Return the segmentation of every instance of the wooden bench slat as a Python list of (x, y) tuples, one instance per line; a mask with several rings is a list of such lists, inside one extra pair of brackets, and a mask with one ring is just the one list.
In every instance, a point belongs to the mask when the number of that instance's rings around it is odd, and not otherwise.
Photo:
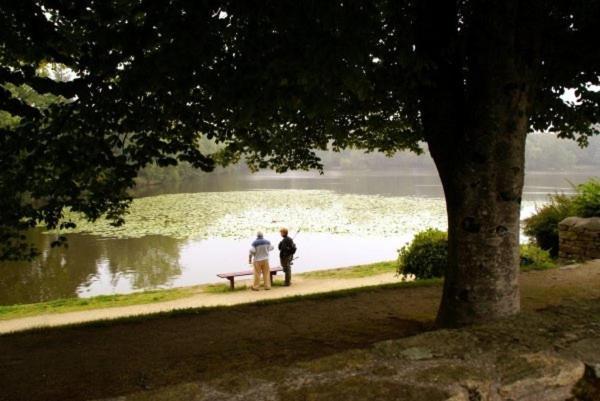
[[(237, 277), (249, 275), (253, 275), (254, 271), (252, 270), (245, 271), (228, 273), (223, 273), (217, 274), (218, 277), (228, 279), (230, 282), (230, 289), (233, 290), (235, 285), (235, 277)], [(270, 268), (270, 279), (272, 283), (273, 277), (277, 272), (283, 271), (283, 267), (276, 267), (274, 268)]]
[[(216, 275), (221, 278), (236, 277), (248, 275), (253, 275), (253, 270), (248, 270), (246, 271), (235, 272), (227, 273), (222, 273)], [(270, 268), (270, 272), (277, 272), (282, 271), (284, 270), (280, 267)]]

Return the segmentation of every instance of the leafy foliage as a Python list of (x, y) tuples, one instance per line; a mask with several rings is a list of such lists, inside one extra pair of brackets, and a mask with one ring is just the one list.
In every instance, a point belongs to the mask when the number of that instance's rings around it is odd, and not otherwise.
[(524, 221), (524, 233), (535, 240), (535, 242), (541, 249), (548, 250), (553, 257), (558, 256), (559, 247), (558, 228), (558, 223), (565, 218), (573, 215), (574, 211), (572, 198), (566, 195), (557, 194), (549, 196), (549, 202), (537, 209), (536, 213)]
[(522, 270), (542, 270), (551, 268), (555, 267), (555, 264), (551, 257), (549, 252), (538, 247), (538, 246), (531, 244), (522, 244), (520, 247), (520, 264)]
[[(0, 115), (3, 122), (0, 132), (0, 258), (16, 258), (27, 253), (19, 231), (40, 223), (57, 228), (67, 207), (93, 220), (104, 214), (119, 226), (130, 201), (128, 193), (139, 170), (149, 165), (169, 166), (184, 161), (196, 168), (211, 172), (216, 163), (232, 163), (244, 157), (253, 169), (269, 167), (279, 171), (322, 167), (316, 150), (356, 147), (389, 154), (402, 148), (420, 152), (419, 141), (434, 134), (424, 132), (423, 98), (443, 88), (453, 87), (452, 104), (460, 111), (454, 124), (472, 114), (467, 101), (476, 92), (478, 79), (487, 73), (475, 59), (482, 48), (495, 48), (495, 43), (472, 44), (474, 38), (495, 38), (476, 32), (490, 20), (515, 28), (503, 43), (514, 43), (513, 55), (500, 60), (513, 60), (531, 95), (531, 122), (536, 129), (554, 128), (563, 136), (585, 143), (587, 136), (598, 132), (600, 94), (590, 87), (600, 78), (600, 53), (593, 39), (600, 36), (598, 1), (534, 1), (515, 8), (498, 1), (492, 8), (480, 2), (450, 2), (443, 4), (427, 1), (319, 2), (285, 1), (171, 0), (168, 7), (153, 1), (95, 1), (20, 0), (4, 2), (0, 10)], [(224, 148), (214, 154), (202, 152), (197, 145), (202, 136), (220, 143)], [(33, 90), (32, 96), (52, 96), (57, 101), (47, 105), (29, 101), (19, 90)], [(580, 102), (566, 105), (560, 97), (565, 88), (574, 88)], [(47, 66), (63, 68), (61, 73), (48, 73)], [(511, 19), (495, 16), (494, 12), (508, 13)], [(444, 136), (450, 122), (440, 122)]]
[(537, 209), (536, 213), (530, 217), (524, 220), (524, 233), (533, 238), (536, 244), (544, 250), (548, 250), (553, 258), (558, 256), (559, 246), (558, 224), (564, 219), (571, 216), (586, 217), (600, 217), (600, 183), (597, 179), (592, 179), (575, 187), (577, 193), (573, 196), (560, 194), (550, 195), (548, 203)]
[(600, 217), (600, 181), (596, 179), (592, 179), (587, 182), (577, 186), (577, 194), (573, 200), (573, 208), (576, 215), (582, 217)]
[[(426, 279), (443, 277), (448, 267), (448, 246), (447, 233), (433, 228), (430, 228), (415, 235), (411, 243), (402, 247), (399, 251), (399, 255), (397, 268), (398, 274), (407, 275), (413, 275), (415, 279)], [(544, 250), (533, 244), (522, 244), (520, 247), (520, 265), (522, 270), (542, 270), (555, 267), (555, 264), (551, 257), (549, 252)]]
[(439, 277), (443, 277), (448, 265), (448, 241), (446, 232), (431, 228), (417, 234), (409, 245), (404, 246), (399, 250), (398, 269), (398, 273), (404, 275), (413, 275), (417, 279), (426, 279)]

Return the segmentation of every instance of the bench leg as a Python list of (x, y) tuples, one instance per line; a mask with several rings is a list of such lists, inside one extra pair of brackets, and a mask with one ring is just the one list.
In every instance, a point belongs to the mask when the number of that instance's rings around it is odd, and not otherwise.
[(230, 282), (230, 290), (232, 290), (233, 292), (234, 288), (234, 277), (229, 277), (231, 278), (228, 278)]
[(274, 276), (278, 273), (276, 272), (270, 272), (270, 280), (271, 286), (273, 286), (273, 282)]

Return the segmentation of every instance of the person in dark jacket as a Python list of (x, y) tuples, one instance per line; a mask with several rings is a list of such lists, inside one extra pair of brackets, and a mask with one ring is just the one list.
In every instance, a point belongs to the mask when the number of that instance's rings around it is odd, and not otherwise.
[(281, 228), (280, 231), (282, 238), (278, 246), (280, 253), (280, 263), (285, 275), (285, 279), (284, 286), (291, 286), (291, 266), (294, 255), (296, 251), (296, 246), (294, 243), (293, 239), (288, 236), (288, 230), (285, 228)]

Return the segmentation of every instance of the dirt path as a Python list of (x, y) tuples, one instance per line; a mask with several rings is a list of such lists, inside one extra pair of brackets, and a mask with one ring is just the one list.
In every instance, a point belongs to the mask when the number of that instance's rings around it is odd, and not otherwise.
[[(113, 324), (58, 328), (0, 336), (0, 400), (13, 401), (93, 400), (180, 383), (214, 378), (228, 371), (241, 371), (268, 366), (286, 366), (293, 362), (311, 359), (344, 350), (369, 346), (374, 342), (411, 335), (430, 328), (440, 298), (441, 288), (437, 285), (428, 287), (368, 289), (338, 298), (302, 299), (267, 305), (245, 304), (168, 317), (155, 317), (133, 322), (117, 322)], [(560, 303), (569, 298), (600, 299), (600, 261), (571, 269), (524, 273), (521, 277), (524, 309), (529, 310)]]
[[(262, 290), (258, 292), (247, 290), (228, 293), (200, 293), (193, 296), (165, 302), (98, 309), (64, 313), (50, 314), (0, 321), (0, 334), (40, 327), (50, 327), (130, 316), (150, 314), (180, 309), (195, 308), (207, 306), (219, 306), (234, 305), (278, 298), (339, 290), (367, 286), (398, 282), (399, 280), (393, 272), (374, 276), (349, 279), (325, 279), (296, 277), (292, 287), (274, 287), (269, 291)], [(245, 281), (239, 281), (237, 285), (243, 285)]]

